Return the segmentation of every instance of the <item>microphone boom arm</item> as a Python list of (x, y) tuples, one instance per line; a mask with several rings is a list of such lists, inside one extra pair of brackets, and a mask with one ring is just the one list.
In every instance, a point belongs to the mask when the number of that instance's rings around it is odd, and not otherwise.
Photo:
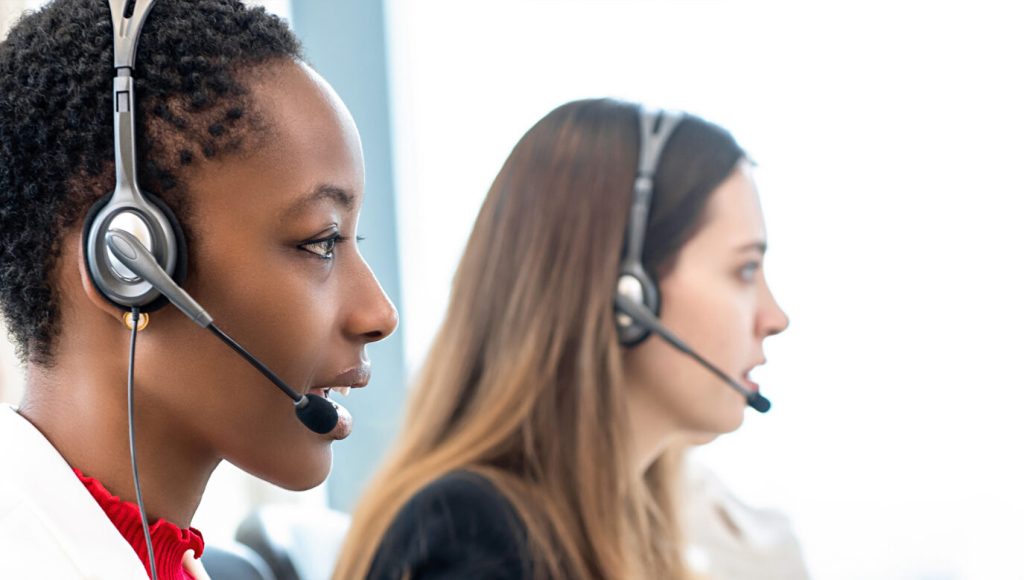
[(767, 412), (771, 407), (770, 401), (762, 395), (743, 386), (727, 375), (720, 369), (706, 360), (666, 328), (652, 312), (627, 297), (617, 294), (615, 298), (615, 305), (618, 310), (649, 330), (655, 333), (668, 342), (675, 348), (691, 357), (703, 367), (718, 377), (743, 396), (749, 406), (762, 413)]

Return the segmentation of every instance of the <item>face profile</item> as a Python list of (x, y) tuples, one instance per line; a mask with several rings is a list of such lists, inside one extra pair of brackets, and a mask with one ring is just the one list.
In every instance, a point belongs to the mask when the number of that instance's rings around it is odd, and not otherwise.
[[(700, 227), (663, 270), (659, 283), (662, 300), (660, 317), (664, 325), (695, 350), (754, 392), (760, 388), (750, 378), (751, 370), (765, 362), (763, 340), (786, 329), (788, 320), (769, 290), (763, 267), (767, 239), (762, 213), (749, 162), (741, 162), (709, 196)], [(735, 430), (742, 421), (745, 401), (733, 391), (723, 387), (721, 380), (661, 340), (649, 340), (625, 353), (625, 363), (631, 401), (641, 412), (644, 420), (660, 423), (671, 429), (703, 434), (710, 437)]]
[[(321, 398), (368, 386), (373, 371), (365, 346), (393, 333), (397, 312), (358, 250), (358, 220), (365, 196), (362, 146), (354, 119), (333, 89), (302, 60), (298, 40), (280, 18), (234, 0), (55, 1), (21, 18), (0, 46), (0, 199), (1, 205), (0, 299), (11, 334), (27, 367), (25, 395), (19, 406), (0, 409), (0, 456), (16, 476), (0, 480), (0, 493), (29, 505), (38, 554), (28, 558), (58, 578), (67, 568), (126, 578), (161, 569), (160, 577), (179, 577), (185, 551), (202, 552), (203, 539), (190, 525), (213, 470), (225, 460), (262, 479), (290, 490), (306, 490), (324, 481), (331, 468), (331, 444), (352, 432), (353, 418)], [(59, 530), (75, 550), (52, 550), (44, 530)], [(195, 306), (155, 308), (160, 293)], [(311, 408), (330, 411), (331, 421), (309, 421)]]
[[(298, 62), (281, 62), (261, 70), (252, 84), (254, 104), (268, 130), (253, 153), (241, 157), (209, 160), (196, 170), (190, 181), (193, 223), (192, 270), (185, 287), (222, 327), (301, 393), (326, 394), (326, 390), (365, 386), (371, 375), (365, 345), (389, 335), (397, 324), (395, 312), (357, 248), (357, 220), (363, 194), (363, 161), (358, 132), (349, 112), (334, 92), (312, 69)], [(165, 414), (210, 439), (207, 443), (240, 467), (289, 489), (306, 489), (322, 481), (331, 467), (330, 441), (351, 431), (351, 418), (327, 438), (310, 433), (296, 419), (289, 403), (262, 376), (170, 306), (152, 314), (150, 326), (141, 337), (137, 364), (141, 397), (153, 397)], [(184, 359), (192, 363), (174, 373), (177, 389), (167, 387), (167, 361)]]

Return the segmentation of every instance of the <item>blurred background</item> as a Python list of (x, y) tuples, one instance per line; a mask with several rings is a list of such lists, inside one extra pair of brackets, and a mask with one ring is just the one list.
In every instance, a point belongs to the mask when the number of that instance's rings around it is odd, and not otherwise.
[[(303, 494), (284, 493), (226, 466), (217, 471), (194, 523), (212, 541), (231, 538), (236, 523), (256, 504), (295, 503), (350, 510), (398, 425), (408, 385), (433, 339), (445, 340), (441, 322), (452, 274), (482, 199), (509, 150), (531, 125), (557, 104), (583, 97), (616, 96), (693, 112), (729, 128), (754, 159), (769, 231), (767, 275), (792, 323), (788, 332), (767, 342), (768, 365), (755, 376), (775, 405), (767, 416), (749, 415), (744, 428), (698, 451), (698, 457), (748, 503), (784, 510), (799, 535), (811, 574), (818, 579), (946, 580), (1024, 578), (1014, 554), (1024, 536), (1024, 470), (1022, 464), (1024, 381), (1019, 372), (1024, 322), (1022, 265), (1024, 188), (1019, 176), (1024, 152), (1023, 8), (1005, 2), (774, 2), (635, 0), (282, 0), (261, 3), (288, 20), (305, 44), (307, 57), (349, 104), (362, 133), (367, 165), (367, 198), (361, 222), (362, 250), (401, 312), (401, 331), (384, 344), (371, 345), (375, 380), (345, 402), (356, 418), (356, 433), (335, 448), (335, 470), (326, 485)], [(0, 399), (18, 402), (22, 378), (11, 348), (0, 354)], [(21, 12), (42, 2), (2, 0), (0, 14), (3, 30)]]

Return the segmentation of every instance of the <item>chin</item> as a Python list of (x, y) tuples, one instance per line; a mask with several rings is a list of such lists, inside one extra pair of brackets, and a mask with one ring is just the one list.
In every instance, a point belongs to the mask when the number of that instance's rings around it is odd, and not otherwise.
[(330, 472), (331, 466), (330, 460), (323, 466), (318, 465), (305, 469), (298, 469), (283, 473), (254, 474), (258, 477), (288, 491), (306, 491), (319, 485), (325, 481)]
[(709, 443), (722, 435), (734, 432), (742, 426), (744, 419), (744, 407), (737, 409), (722, 410), (717, 413), (711, 413), (697, 417), (690, 417), (690, 421), (683, 421), (679, 428), (693, 439), (695, 445), (703, 445)]
[(236, 465), (251, 475), (288, 491), (305, 491), (313, 488), (324, 482), (331, 471), (332, 463), (332, 455), (330, 445), (323, 445), (323, 449), (311, 450), (294, 449), (285, 456), (269, 456), (262, 457), (256, 462)]
[(713, 432), (694, 432), (688, 431), (685, 435), (686, 443), (692, 446), (701, 446), (709, 444), (718, 438), (720, 434)]
[(327, 474), (323, 474), (325, 476), (304, 481), (295, 480), (294, 478), (286, 480), (276, 481), (272, 481), (270, 482), (287, 491), (296, 492), (300, 492), (307, 491), (316, 487), (326, 481)]
[(722, 428), (717, 431), (718, 435), (723, 435), (737, 431), (743, 424), (744, 420), (744, 413), (745, 407), (743, 407), (734, 415), (729, 416), (724, 422), (723, 420)]

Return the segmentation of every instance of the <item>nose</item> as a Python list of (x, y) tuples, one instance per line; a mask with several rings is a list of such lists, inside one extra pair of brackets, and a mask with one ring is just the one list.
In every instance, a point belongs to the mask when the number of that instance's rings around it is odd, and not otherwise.
[(765, 304), (759, 317), (758, 330), (759, 335), (766, 337), (776, 335), (784, 331), (789, 325), (790, 321), (788, 315), (783, 311), (770, 290), (766, 285), (764, 290), (765, 296)]
[(379, 341), (392, 334), (398, 325), (398, 314), (393, 304), (379, 283), (369, 266), (363, 262), (359, 272), (353, 274), (356, 279), (350, 299), (345, 301), (346, 316), (343, 331), (349, 338), (367, 343)]

